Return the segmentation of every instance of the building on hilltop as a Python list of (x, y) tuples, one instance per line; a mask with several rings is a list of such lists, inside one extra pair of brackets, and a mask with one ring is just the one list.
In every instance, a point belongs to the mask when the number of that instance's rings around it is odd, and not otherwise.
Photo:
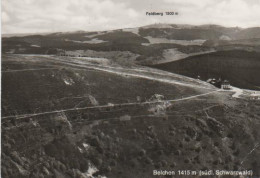
[(230, 85), (229, 81), (225, 80), (221, 83), (221, 89), (227, 90), (231, 89), (231, 85)]

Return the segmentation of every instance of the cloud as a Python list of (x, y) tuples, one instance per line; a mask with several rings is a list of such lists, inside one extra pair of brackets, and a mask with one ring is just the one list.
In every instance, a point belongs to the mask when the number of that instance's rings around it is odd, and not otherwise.
[[(127, 26), (129, 21), (133, 21), (138, 18), (139, 14), (135, 9), (127, 7), (124, 3), (116, 3), (110, 0), (37, 0), (22, 0), (18, 1), (12, 0), (3, 0), (3, 7), (4, 13), (2, 13), (3, 26), (2, 29), (3, 33), (15, 33), (20, 32), (24, 33), (31, 32), (62, 31), (83, 30), (105, 30), (105, 28), (118, 28), (122, 25), (123, 26)], [(15, 16), (12, 18), (8, 18), (8, 14), (12, 14)], [(11, 20), (13, 23), (6, 23)]]
[(198, 1), (192, 0), (164, 0), (163, 2), (175, 10), (176, 8), (179, 13), (179, 16), (174, 18), (167, 18), (161, 19), (157, 18), (157, 22), (171, 23), (190, 24), (196, 25), (205, 24), (217, 24), (225, 26), (236, 26), (245, 27), (260, 26), (260, 1), (258, 0), (202, 0)]
[[(57, 0), (2, 0), (2, 33), (25, 33), (38, 32), (61, 31), (65, 31), (84, 30), (88, 31), (99, 30), (105, 30), (141, 26), (153, 23), (170, 23), (193, 24), (207, 24), (211, 23), (229, 26), (238, 26), (247, 27), (260, 25), (260, 0), (200, 0), (199, 2), (194, 0), (145, 0), (141, 1), (137, 0)], [(150, 17), (145, 15), (145, 11), (178, 11), (180, 15), (176, 16)]]
[(1, 14), (2, 18), (2, 22), (4, 23), (8, 23), (10, 20), (10, 18), (7, 13), (3, 11)]

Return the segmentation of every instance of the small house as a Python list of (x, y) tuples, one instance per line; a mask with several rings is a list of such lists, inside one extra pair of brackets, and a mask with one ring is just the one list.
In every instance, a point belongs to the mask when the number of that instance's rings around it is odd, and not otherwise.
[(255, 91), (252, 95), (251, 93), (250, 99), (253, 100), (260, 100), (260, 94), (258, 92), (258, 95)]
[(231, 89), (231, 87), (230, 83), (226, 80), (224, 80), (221, 85), (221, 89), (227, 90)]

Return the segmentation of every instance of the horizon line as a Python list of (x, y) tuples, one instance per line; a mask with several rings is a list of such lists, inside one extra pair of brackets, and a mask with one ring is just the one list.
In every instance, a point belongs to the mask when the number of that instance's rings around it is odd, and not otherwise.
[(164, 24), (165, 25), (179, 25), (196, 27), (197, 26), (199, 27), (204, 26), (217, 26), (227, 28), (236, 28), (243, 29), (256, 28), (260, 28), (260, 26), (241, 27), (239, 26), (226, 26), (213, 23), (208, 23), (196, 25), (195, 24), (175, 23), (152, 23), (154, 24), (150, 24), (142, 26), (131, 27), (119, 28), (115, 28), (104, 30), (93, 30), (89, 31), (80, 29), (78, 30), (59, 31), (54, 31), (38, 32), (18, 33), (1, 33), (1, 37), (11, 37), (11, 36), (15, 37), (14, 35), (24, 36), (35, 35), (39, 34), (42, 35), (46, 35), (56, 33), (66, 33), (87, 32), (96, 32), (113, 31), (126, 29), (143, 28), (148, 26)]

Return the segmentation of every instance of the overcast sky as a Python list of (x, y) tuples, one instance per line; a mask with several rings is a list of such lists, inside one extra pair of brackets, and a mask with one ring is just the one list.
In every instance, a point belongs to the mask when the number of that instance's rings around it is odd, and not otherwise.
[[(69, 31), (82, 30), (86, 31), (105, 30), (142, 26), (155, 23), (196, 24), (194, 25), (205, 24), (217, 24), (227, 26), (236, 26), (245, 27), (260, 26), (260, 0), (2, 0), (2, 33), (25, 33), (48, 32)], [(176, 11), (180, 14), (177, 16), (146, 16), (146, 12), (165, 12), (168, 11)]]

